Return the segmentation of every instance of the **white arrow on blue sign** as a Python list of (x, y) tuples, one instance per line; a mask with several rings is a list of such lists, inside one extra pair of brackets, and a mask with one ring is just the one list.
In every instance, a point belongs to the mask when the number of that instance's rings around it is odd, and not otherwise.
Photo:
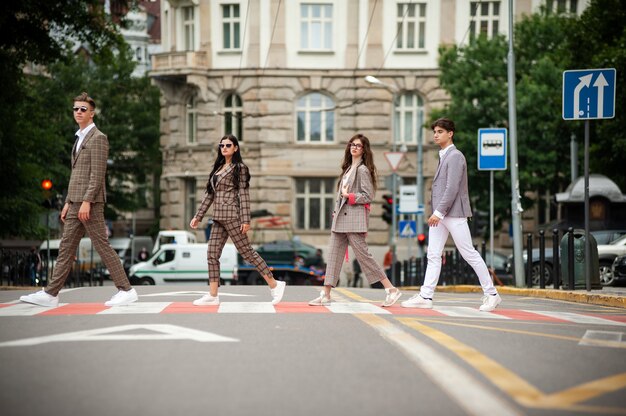
[(563, 71), (563, 95), (562, 116), (564, 120), (610, 119), (615, 117), (616, 81), (616, 70), (613, 68), (601, 69), (573, 70)]

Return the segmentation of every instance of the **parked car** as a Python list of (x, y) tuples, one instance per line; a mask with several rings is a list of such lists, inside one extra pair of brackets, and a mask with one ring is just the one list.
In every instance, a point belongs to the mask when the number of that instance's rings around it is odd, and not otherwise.
[[(610, 285), (611, 266), (614, 259), (618, 254), (619, 248), (615, 253), (616, 247), (612, 246), (619, 241), (623, 242), (626, 237), (626, 230), (597, 230), (589, 232), (596, 240), (598, 246), (600, 269), (600, 280), (603, 285)], [(545, 284), (549, 285), (553, 284), (554, 263), (553, 256), (553, 249), (550, 247), (545, 249), (545, 267), (544, 274)], [(540, 267), (540, 249), (535, 247), (532, 251), (532, 261), (531, 265), (532, 285), (539, 285)], [(507, 264), (507, 270), (512, 274), (514, 273), (513, 266), (513, 256), (510, 255)], [(524, 268), (527, 269), (527, 250), (523, 250), (523, 254)], [(605, 255), (601, 255), (601, 247), (607, 247)], [(618, 237), (617, 240), (611, 241), (612, 237)], [(539, 245), (536, 241), (534, 244)]]
[(618, 257), (626, 254), (626, 235), (623, 236), (609, 244), (598, 245), (598, 255), (600, 267), (600, 280), (603, 286), (607, 286), (612, 285), (615, 281), (612, 269), (614, 264), (614, 260)]
[[(266, 262), (270, 268), (275, 278), (285, 281), (291, 285), (319, 285), (323, 284), (325, 274), (323, 270), (304, 266), (304, 260), (313, 256), (317, 250), (314, 246), (295, 240), (278, 240), (261, 245), (256, 249), (259, 254)], [(247, 285), (264, 284), (264, 280), (257, 271), (255, 267), (245, 262), (242, 257), (238, 254), (238, 264), (235, 273), (235, 278), (238, 284)]]
[(622, 283), (626, 282), (626, 255), (622, 255), (617, 257), (616, 257), (614, 261), (611, 269), (612, 273), (612, 279), (609, 284), (613, 285)]

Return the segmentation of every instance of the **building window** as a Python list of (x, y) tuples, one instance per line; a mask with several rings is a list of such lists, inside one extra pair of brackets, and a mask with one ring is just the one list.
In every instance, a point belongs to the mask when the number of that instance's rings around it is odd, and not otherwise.
[(222, 16), (223, 38), (223, 49), (228, 50), (237, 50), (241, 48), (240, 41), (240, 9), (239, 4), (222, 4)]
[(577, 14), (577, 0), (547, 0), (546, 5), (547, 11), (550, 12), (560, 14), (566, 13)]
[(394, 120), (395, 124), (394, 138), (396, 143), (417, 144), (418, 140), (419, 132), (422, 127), (423, 119), (423, 100), (419, 95), (411, 93), (399, 95), (394, 101)]
[(188, 99), (186, 106), (186, 131), (187, 143), (190, 144), (196, 143), (197, 135), (197, 99), (194, 95)]
[(498, 35), (500, 15), (500, 1), (474, 1), (470, 3), (470, 38), (473, 39), (480, 35), (484, 35), (488, 38), (496, 37)]
[(186, 6), (182, 8), (182, 24), (183, 46), (184, 50), (189, 51), (195, 50), (195, 10), (194, 6)]
[(196, 206), (196, 191), (197, 193), (196, 178), (191, 178), (189, 179), (185, 179), (185, 224), (189, 224), (195, 215), (197, 207)]
[(311, 93), (304, 96), (298, 100), (297, 117), (297, 142), (308, 142), (321, 143), (334, 141), (334, 103), (332, 99), (319, 93)]
[(230, 94), (225, 98), (224, 107), (224, 134), (233, 134), (237, 137), (239, 141), (243, 140), (242, 114), (243, 115), (242, 101), (239, 95), (235, 94)]
[(333, 12), (331, 4), (301, 4), (300, 9), (300, 47), (304, 50), (332, 50), (332, 39), (333, 35), (332, 24)]
[(331, 226), (336, 190), (336, 180), (325, 178), (312, 178), (308, 179), (296, 179), (296, 223), (298, 229), (307, 230), (329, 230)]
[(397, 6), (397, 33), (396, 48), (399, 50), (416, 50), (425, 48), (426, 24), (426, 3), (399, 3)]

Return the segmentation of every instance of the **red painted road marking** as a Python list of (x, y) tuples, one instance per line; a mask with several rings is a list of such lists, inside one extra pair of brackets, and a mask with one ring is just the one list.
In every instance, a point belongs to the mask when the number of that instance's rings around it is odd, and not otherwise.
[(197, 306), (190, 302), (174, 302), (167, 307), (160, 313), (173, 314), (183, 314), (206, 313), (217, 313), (219, 306), (220, 305)]
[(76, 303), (74, 304), (68, 304), (55, 308), (44, 311), (36, 315), (93, 315), (98, 313), (109, 308), (102, 303)]
[(321, 306), (311, 306), (307, 303), (299, 302), (282, 302), (274, 306), (276, 313), (332, 313), (328, 308)]
[(507, 317), (516, 320), (542, 321), (549, 322), (570, 323), (570, 321), (560, 319), (544, 315), (533, 313), (529, 311), (519, 310), (498, 309), (491, 312), (491, 313)]
[(433, 316), (438, 317), (443, 317), (447, 316), (445, 314), (433, 309), (409, 308), (405, 308), (401, 306), (394, 305), (393, 306), (382, 308), (394, 315), (415, 315), (433, 317)]

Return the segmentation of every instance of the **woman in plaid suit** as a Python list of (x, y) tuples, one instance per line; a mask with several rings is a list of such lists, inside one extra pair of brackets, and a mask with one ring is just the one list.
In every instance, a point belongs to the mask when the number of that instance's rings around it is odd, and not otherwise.
[(386, 292), (386, 298), (381, 306), (391, 306), (400, 298), (401, 294), (399, 290), (393, 286), (382, 268), (373, 258), (369, 252), (366, 240), (369, 220), (370, 204), (375, 194), (377, 176), (369, 141), (365, 135), (357, 134), (350, 139), (346, 148), (341, 168), (342, 172), (338, 185), (337, 198), (333, 216), (329, 246), (329, 260), (327, 264), (324, 288), (318, 297), (308, 303), (313, 306), (328, 305), (331, 301), (331, 288), (336, 286), (339, 280), (342, 264), (346, 255), (348, 244), (352, 247), (363, 272), (370, 284), (381, 282)]
[(254, 265), (270, 287), (273, 305), (279, 303), (283, 296), (286, 282), (275, 280), (265, 261), (252, 248), (246, 233), (250, 230), (250, 203), (249, 186), (250, 176), (248, 167), (243, 163), (237, 138), (233, 135), (226, 135), (220, 141), (215, 162), (207, 183), (205, 196), (196, 214), (189, 224), (191, 228), (196, 229), (209, 207), (213, 204), (213, 224), (208, 243), (207, 255), (210, 292), (192, 303), (196, 305), (219, 305), (218, 291), (220, 276), (220, 264), (219, 260), (226, 241), (230, 237), (239, 252), (246, 262)]

